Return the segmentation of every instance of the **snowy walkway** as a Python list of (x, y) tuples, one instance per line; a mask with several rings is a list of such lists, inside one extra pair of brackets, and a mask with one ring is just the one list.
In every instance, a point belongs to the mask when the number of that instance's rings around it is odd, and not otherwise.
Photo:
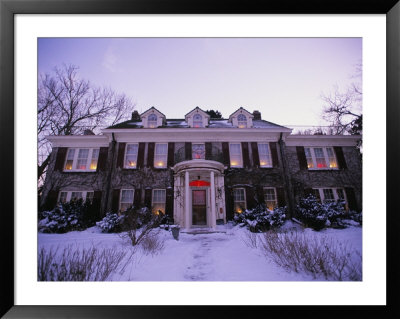
[[(165, 248), (157, 255), (145, 255), (141, 250), (137, 251), (123, 274), (115, 274), (111, 279), (115, 281), (297, 281), (312, 280), (312, 278), (304, 274), (290, 273), (277, 266), (258, 251), (249, 247), (245, 243), (245, 230), (237, 227), (230, 229), (226, 227), (226, 233), (199, 234), (197, 235), (181, 233), (178, 241), (173, 239), (171, 232), (163, 230), (159, 234), (164, 238)], [(128, 250), (132, 248), (116, 234), (106, 234), (98, 233), (98, 228), (94, 227), (82, 232), (72, 232), (65, 234), (38, 234), (39, 246), (48, 248), (73, 244), (82, 247), (89, 247), (93, 244), (102, 247), (112, 247), (119, 250)], [(341, 232), (341, 238), (350, 238), (354, 246), (361, 251), (361, 228), (350, 228), (346, 230), (331, 230), (327, 231), (331, 236), (336, 232)]]

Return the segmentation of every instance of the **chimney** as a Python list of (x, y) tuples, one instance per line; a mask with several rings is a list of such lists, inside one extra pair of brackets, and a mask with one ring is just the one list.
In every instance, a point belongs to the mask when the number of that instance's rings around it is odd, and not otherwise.
[(253, 112), (253, 116), (254, 116), (253, 120), (261, 120), (261, 114), (258, 110), (254, 110)]
[(83, 135), (95, 135), (92, 130), (88, 129), (85, 129), (83, 133)]
[(133, 111), (131, 119), (133, 121), (141, 121), (140, 115), (139, 114), (137, 110)]

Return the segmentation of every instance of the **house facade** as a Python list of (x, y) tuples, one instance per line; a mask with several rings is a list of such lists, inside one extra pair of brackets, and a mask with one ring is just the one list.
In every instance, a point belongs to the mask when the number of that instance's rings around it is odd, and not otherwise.
[(198, 107), (187, 113), (183, 119), (167, 119), (163, 113), (153, 107), (140, 115), (135, 111), (130, 120), (104, 129), (100, 135), (87, 134), (78, 136), (48, 136), (53, 148), (40, 203), (41, 209), (49, 209), (57, 203), (80, 198), (93, 200), (98, 206), (100, 217), (107, 212), (121, 212), (133, 205), (150, 207), (155, 214), (161, 212), (170, 216), (174, 222), (184, 228), (199, 227), (215, 228), (217, 223), (225, 223), (233, 218), (234, 214), (253, 207), (263, 201), (270, 210), (277, 206), (287, 206), (289, 216), (293, 216), (295, 206), (300, 198), (312, 193), (322, 201), (344, 199), (348, 209), (360, 211), (362, 207), (362, 166), (359, 152), (356, 146), (361, 136), (327, 135), (293, 135), (291, 129), (263, 120), (259, 111), (251, 113), (243, 108), (239, 108), (226, 119), (214, 119)]

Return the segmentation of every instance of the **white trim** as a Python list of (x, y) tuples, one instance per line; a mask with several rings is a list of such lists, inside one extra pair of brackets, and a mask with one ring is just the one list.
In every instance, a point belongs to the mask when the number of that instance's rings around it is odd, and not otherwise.
[(321, 147), (341, 146), (356, 146), (358, 141), (363, 138), (362, 136), (350, 135), (288, 135), (285, 142), (287, 146), (295, 146), (314, 147), (323, 146)]
[(46, 136), (46, 139), (52, 143), (52, 147), (59, 147), (80, 148), (92, 148), (109, 147), (109, 140), (108, 136), (104, 135), (68, 135), (66, 136)]

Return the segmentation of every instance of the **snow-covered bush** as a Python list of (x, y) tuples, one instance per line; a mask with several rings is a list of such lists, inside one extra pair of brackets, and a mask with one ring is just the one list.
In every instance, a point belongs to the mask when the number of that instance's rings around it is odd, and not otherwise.
[(105, 233), (120, 232), (122, 223), (123, 223), (124, 215), (120, 215), (113, 213), (110, 212), (106, 214), (106, 215), (102, 220), (96, 223), (97, 226)]
[(300, 199), (299, 206), (298, 204), (296, 208), (297, 218), (307, 226), (316, 230), (320, 230), (327, 226), (339, 228), (344, 228), (345, 224), (341, 221), (346, 215), (344, 201), (334, 201), (322, 203), (318, 201), (316, 197), (311, 194), (305, 198)]
[(350, 211), (349, 210), (348, 217), (348, 218), (355, 221), (361, 225), (362, 225), (362, 212)]
[(96, 219), (98, 215), (98, 206), (89, 201), (84, 201), (81, 199), (58, 204), (51, 210), (41, 212), (39, 216), (41, 217), (38, 224), (39, 231), (47, 233), (63, 233), (74, 230), (82, 230), (95, 225)]
[(282, 226), (285, 220), (286, 214), (286, 207), (277, 207), (271, 211), (266, 208), (265, 204), (261, 203), (251, 210), (246, 210), (242, 213), (236, 213), (234, 217), (234, 222), (242, 226), (247, 226), (251, 232), (263, 232), (268, 230), (274, 228)]

